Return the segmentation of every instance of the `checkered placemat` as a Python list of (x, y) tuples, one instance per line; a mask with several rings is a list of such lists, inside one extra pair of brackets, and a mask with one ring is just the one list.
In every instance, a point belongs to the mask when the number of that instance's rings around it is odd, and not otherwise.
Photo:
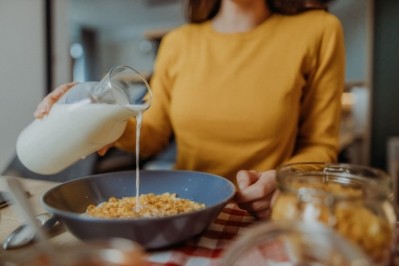
[[(255, 218), (247, 213), (246, 211), (239, 209), (235, 203), (229, 203), (221, 212), (218, 216), (210, 225), (206, 231), (199, 236), (171, 249), (167, 249), (159, 251), (152, 252), (151, 251), (147, 260), (149, 266), (179, 266), (183, 265), (188, 266), (220, 266), (219, 262), (223, 251), (232, 241), (250, 227), (256, 223)], [(399, 245), (397, 245), (392, 263), (390, 266), (399, 266)], [(396, 226), (399, 232), (399, 222)], [(396, 241), (399, 243), (399, 234)]]
[(206, 265), (217, 266), (222, 252), (230, 242), (249, 226), (255, 222), (255, 219), (245, 211), (240, 209), (233, 203), (229, 203), (221, 212), (218, 216), (210, 225), (207, 230), (197, 237), (188, 241), (185, 243), (170, 250), (159, 251), (151, 252), (147, 260), (151, 266), (161, 265), (174, 266), (182, 265), (189, 266), (202, 266)]

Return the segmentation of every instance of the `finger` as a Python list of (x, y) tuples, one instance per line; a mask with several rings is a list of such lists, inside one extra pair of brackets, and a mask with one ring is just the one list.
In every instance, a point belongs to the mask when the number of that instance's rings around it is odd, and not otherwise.
[(248, 213), (249, 213), (257, 218), (262, 219), (268, 219), (270, 218), (272, 213), (272, 209), (278, 196), (281, 192), (277, 189), (274, 193), (266, 198), (267, 199), (251, 202), (241, 203), (237, 203), (240, 208), (248, 211)]
[(70, 82), (72, 83), (67, 83), (62, 85), (58, 87), (51, 93), (49, 95), (54, 102), (58, 101), (65, 93), (75, 85), (76, 85), (76, 82)]
[(255, 216), (259, 219), (265, 220), (270, 219), (271, 215), (271, 209), (270, 209), (263, 211), (255, 214), (258, 216)]
[(46, 114), (48, 114), (50, 110), (54, 104), (56, 102), (71, 88), (76, 84), (76, 82), (72, 82), (70, 83), (64, 84), (58, 87), (52, 92), (45, 97), (44, 98), (39, 104), (33, 114), (35, 118), (39, 119), (43, 118)]
[(46, 111), (49, 111), (54, 103), (55, 103), (70, 89), (77, 83), (73, 82), (71, 83), (64, 84), (58, 87), (45, 98), (46, 99), (48, 104), (47, 105), (46, 107), (50, 108)]
[(237, 194), (237, 200), (243, 202), (248, 202), (263, 199), (270, 195), (276, 190), (275, 171), (267, 171), (262, 173), (261, 174), (261, 175), (257, 181), (253, 184), (245, 188), (238, 191)]
[(256, 199), (252, 201), (243, 201), (238, 199), (237, 201), (236, 201), (239, 206), (247, 210), (251, 210), (257, 212), (267, 209), (271, 208), (272, 204), (272, 202), (275, 192), (270, 194)]
[(33, 114), (35, 118), (39, 119), (43, 118), (46, 113), (46, 111), (47, 109), (45, 100), (43, 99), (41, 103), (40, 102)]
[(97, 151), (98, 155), (103, 156), (106, 154), (109, 148), (108, 147), (104, 147), (102, 148)]
[(272, 209), (268, 209), (260, 212), (247, 212), (256, 218), (257, 219), (262, 220), (266, 220), (270, 219), (272, 211), (270, 210)]
[(238, 205), (240, 208), (245, 210), (252, 215), (258, 218), (263, 218), (261, 219), (267, 218), (270, 216), (271, 212), (271, 207), (270, 200), (268, 201), (260, 201), (254, 202), (250, 204)]
[(271, 208), (271, 201), (266, 199), (264, 199), (262, 200), (250, 202), (237, 202), (237, 205), (242, 209), (246, 210), (251, 213), (256, 213), (261, 212), (267, 210)]
[(246, 188), (251, 185), (257, 181), (260, 175), (260, 174), (253, 170), (248, 171), (246, 170), (242, 170), (237, 173), (236, 177), (238, 188), (241, 190)]
[(110, 143), (112, 144), (109, 144), (105, 146), (97, 151), (98, 155), (103, 156), (107, 153), (108, 150), (114, 146), (114, 143)]

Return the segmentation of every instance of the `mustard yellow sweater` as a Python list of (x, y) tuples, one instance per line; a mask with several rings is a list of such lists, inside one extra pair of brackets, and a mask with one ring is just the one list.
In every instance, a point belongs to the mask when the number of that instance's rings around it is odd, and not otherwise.
[[(228, 34), (216, 32), (210, 22), (184, 25), (166, 35), (161, 43), (151, 82), (153, 93), (152, 107), (144, 113), (140, 144), (141, 156), (153, 155), (163, 149), (167, 144), (171, 135), (175, 135), (178, 153), (175, 168), (213, 173), (232, 179), (240, 169), (270, 170), (285, 162), (312, 161), (335, 161), (337, 156), (340, 115), (340, 102), (344, 79), (344, 45), (342, 28), (337, 18), (324, 11), (310, 11), (296, 16), (273, 15), (250, 32)], [(133, 152), (135, 147), (135, 119), (131, 119), (116, 147)]]

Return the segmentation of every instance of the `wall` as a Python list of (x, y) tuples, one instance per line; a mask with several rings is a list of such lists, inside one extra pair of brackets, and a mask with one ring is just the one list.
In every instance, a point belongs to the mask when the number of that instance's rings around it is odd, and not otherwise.
[(32, 114), (45, 92), (45, 49), (44, 22), (44, 0), (23, 0), (13, 1), (1, 0), (0, 3), (0, 76), (2, 85), (0, 91), (0, 173), (3, 172), (11, 160), (15, 153), (15, 145), (19, 132), (33, 120)]
[(399, 96), (399, 18), (399, 1), (385, 0), (377, 0), (374, 5), (375, 26), (374, 51), (374, 59), (373, 70), (374, 76), (372, 100), (371, 155), (371, 165), (384, 169), (387, 169), (387, 145), (388, 141), (391, 136), (399, 136), (399, 106), (398, 102)]
[(100, 49), (101, 69), (103, 74), (109, 70), (112, 66), (119, 64), (124, 65), (128, 65), (134, 68), (143, 74), (148, 74), (152, 72), (153, 68), (153, 64), (155, 57), (155, 50), (150, 42), (145, 40), (143, 36), (136, 36), (122, 42), (120, 41), (113, 42), (109, 41), (104, 41), (100, 43)]
[(69, 34), (65, 34), (69, 28), (69, 1), (61, 0), (50, 0), (52, 3), (52, 10), (53, 14), (52, 23), (52, 33), (53, 37), (52, 40), (53, 44), (52, 51), (52, 64), (53, 74), (52, 78), (53, 82), (52, 87), (54, 88), (62, 84), (72, 81), (72, 64), (69, 52), (70, 46), (70, 38)]
[(343, 142), (348, 144), (343, 151), (343, 155), (344, 162), (359, 164), (369, 165), (370, 157), (370, 96), (373, 89), (372, 84), (372, 73), (371, 69), (373, 57), (372, 54), (373, 41), (372, 43), (373, 31), (372, 23), (373, 21), (373, 16), (372, 12), (373, 0), (366, 0), (360, 1), (356, 0), (332, 1), (330, 11), (338, 17), (343, 25), (345, 41), (346, 57), (346, 89), (352, 93), (353, 100), (351, 112), (343, 116), (341, 136)]
[(346, 81), (351, 82), (366, 81), (367, 65), (369, 62), (367, 47), (368, 49), (368, 38), (369, 30), (367, 9), (368, 9), (371, 1), (365, 0), (360, 1), (358, 0), (342, 0), (340, 1), (333, 1), (330, 7), (330, 11), (338, 17), (343, 25), (344, 31), (346, 54)]
[[(145, 39), (145, 35), (149, 32), (160, 31), (173, 28), (185, 22), (182, 1), (156, 1), (96, 0), (95, 12), (93, 12), (93, 6), (90, 1), (72, 0), (63, 0), (69, 3), (69, 12), (68, 16), (69, 22), (69, 35), (73, 43), (82, 43), (82, 29), (93, 31), (96, 39), (95, 46), (96, 53), (95, 62), (94, 77), (101, 78), (112, 67), (118, 64), (130, 65), (139, 71), (144, 74), (151, 73), (155, 54), (155, 48)], [(81, 79), (77, 78), (76, 80), (86, 80), (85, 78)], [(82, 77), (79, 73), (77, 76)]]

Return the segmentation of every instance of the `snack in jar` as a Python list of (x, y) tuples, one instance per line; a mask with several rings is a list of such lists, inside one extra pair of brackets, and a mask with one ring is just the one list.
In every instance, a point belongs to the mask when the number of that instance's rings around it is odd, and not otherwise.
[(357, 247), (338, 234), (332, 229), (321, 223), (311, 223), (292, 221), (270, 221), (259, 223), (245, 231), (234, 241), (228, 246), (222, 255), (221, 266), (245, 266), (249, 265), (253, 266), (300, 265), (337, 266), (369, 266), (373, 265), (370, 259)]
[(381, 170), (369, 167), (348, 164), (332, 163), (296, 163), (283, 165), (277, 168), (277, 183), (279, 194), (272, 208), (272, 221), (291, 220), (309, 222), (321, 222), (333, 228), (340, 234), (355, 244), (371, 257), (376, 265), (386, 265), (390, 261), (395, 244), (396, 226), (396, 215), (393, 200), (392, 180), (388, 174)]

